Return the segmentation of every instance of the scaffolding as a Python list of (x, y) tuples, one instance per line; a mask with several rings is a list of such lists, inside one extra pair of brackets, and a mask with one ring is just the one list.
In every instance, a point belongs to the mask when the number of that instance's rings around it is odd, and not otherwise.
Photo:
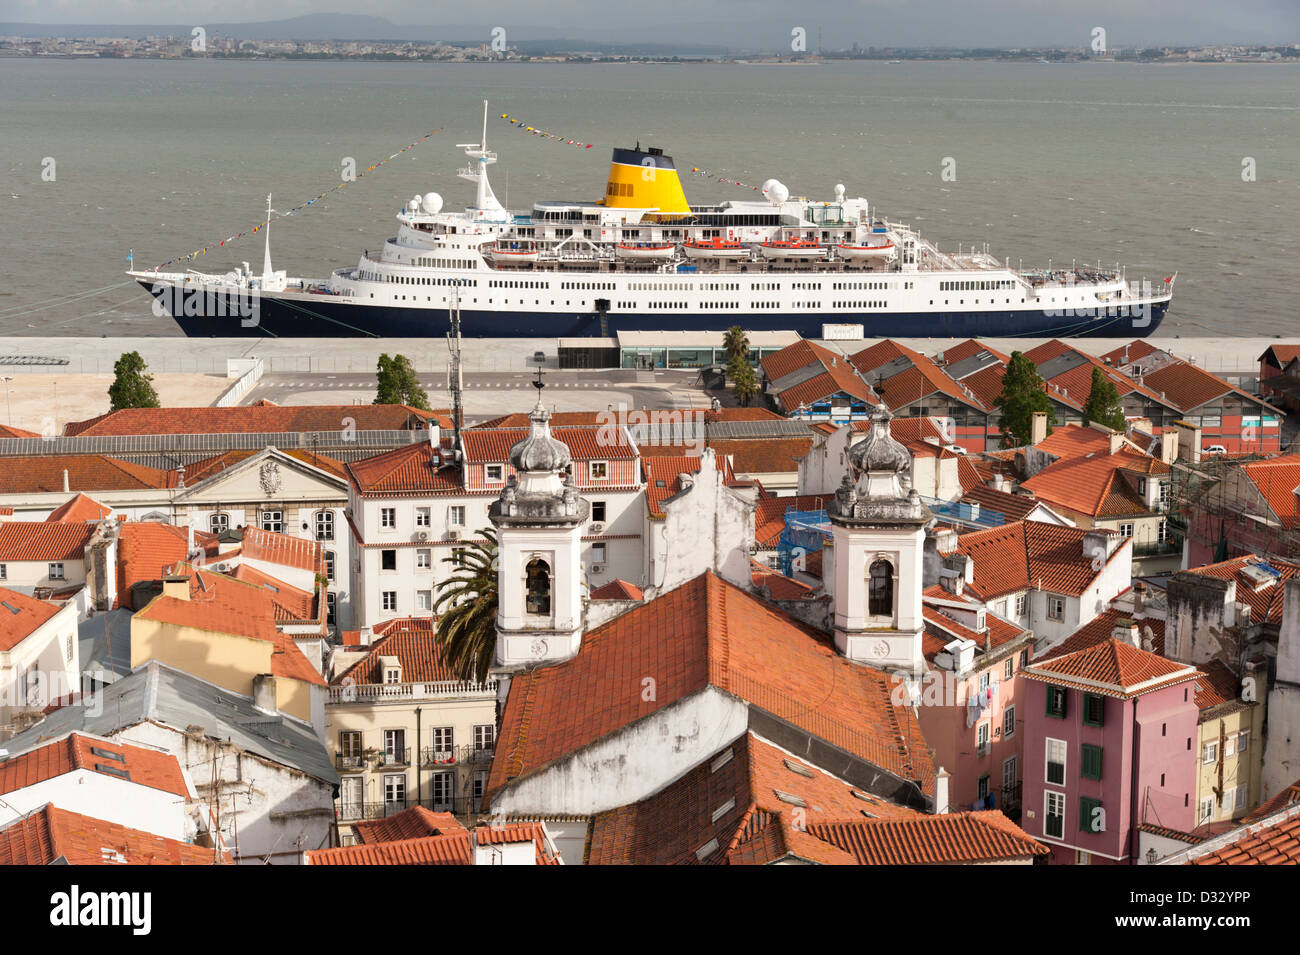
[(805, 558), (810, 554), (820, 552), (831, 535), (831, 527), (825, 510), (800, 511), (792, 507), (785, 512), (785, 525), (778, 544), (778, 560), (782, 575), (791, 576), (795, 570), (803, 570), (804, 566), (795, 567), (796, 558)]

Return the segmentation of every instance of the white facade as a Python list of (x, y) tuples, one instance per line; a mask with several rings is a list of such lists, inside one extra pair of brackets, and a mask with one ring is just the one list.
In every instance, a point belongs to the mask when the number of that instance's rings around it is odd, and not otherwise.
[(1262, 776), (1262, 797), (1270, 798), (1291, 785), (1300, 774), (1300, 579), (1294, 578), (1286, 582), (1282, 620), (1279, 630), (1276, 663), (1276, 679), (1268, 697), (1267, 715), (1268, 723), (1267, 745), (1264, 752)]
[[(78, 615), (75, 603), (66, 601), (56, 613), (7, 651), (0, 650), (0, 739), (6, 735), (5, 728), (19, 712), (43, 709), (56, 699), (81, 691), (78, 633)], [(0, 614), (9, 612), (0, 606)]]
[(682, 491), (661, 503), (665, 517), (659, 520), (647, 518), (645, 540), (648, 559), (645, 585), (658, 593), (669, 591), (709, 570), (739, 587), (749, 589), (752, 578), (749, 549), (755, 534), (754, 504), (726, 485), (723, 470), (712, 449), (706, 449), (700, 458), (699, 470), (688, 478)]
[[(90, 769), (75, 769), (66, 773), (5, 794), (0, 802), (0, 827), (50, 803), (63, 810), (81, 814), (179, 841), (192, 841), (197, 829), (188, 811), (186, 797), (126, 780), (118, 779)], [(195, 793), (187, 775), (186, 782), (192, 799)]]

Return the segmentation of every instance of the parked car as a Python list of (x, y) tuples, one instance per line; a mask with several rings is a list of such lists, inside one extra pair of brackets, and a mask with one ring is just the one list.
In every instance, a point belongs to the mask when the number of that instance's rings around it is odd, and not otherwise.
[(1204, 446), (1203, 453), (1210, 454), (1227, 454), (1226, 448), (1222, 445), (1215, 444), (1213, 445)]

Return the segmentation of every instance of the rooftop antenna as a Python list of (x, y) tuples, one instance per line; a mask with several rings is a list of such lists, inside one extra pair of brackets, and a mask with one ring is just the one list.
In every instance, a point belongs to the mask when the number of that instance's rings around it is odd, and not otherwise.
[(463, 426), (463, 402), (462, 398), (463, 380), (461, 357), (461, 342), (459, 296), (459, 286), (453, 286), (450, 312), (451, 330), (447, 335), (450, 358), (448, 369), (448, 388), (451, 394), (453, 403), (453, 416), (454, 446), (457, 452), (461, 452), (461, 434)]

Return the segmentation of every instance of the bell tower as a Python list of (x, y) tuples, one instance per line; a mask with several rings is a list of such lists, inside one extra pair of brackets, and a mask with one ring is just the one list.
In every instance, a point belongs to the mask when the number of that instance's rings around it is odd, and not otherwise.
[(510, 461), (516, 473), (489, 509), (489, 519), (498, 532), (498, 600), (496, 664), (505, 667), (562, 661), (578, 653), (583, 625), (580, 564), (581, 530), (588, 517), (590, 504), (579, 496), (568, 469), (572, 459), (568, 447), (550, 434), (550, 414), (542, 403), (541, 370), (537, 377), (538, 403), (530, 414), (530, 435), (510, 448)]
[(838, 650), (849, 659), (885, 669), (901, 669), (920, 674), (922, 663), (922, 568), (925, 528), (932, 516), (911, 483), (912, 454), (890, 435), (891, 414), (886, 409), (872, 416), (868, 436), (848, 450), (848, 471), (827, 510), (834, 542), (834, 638)]

